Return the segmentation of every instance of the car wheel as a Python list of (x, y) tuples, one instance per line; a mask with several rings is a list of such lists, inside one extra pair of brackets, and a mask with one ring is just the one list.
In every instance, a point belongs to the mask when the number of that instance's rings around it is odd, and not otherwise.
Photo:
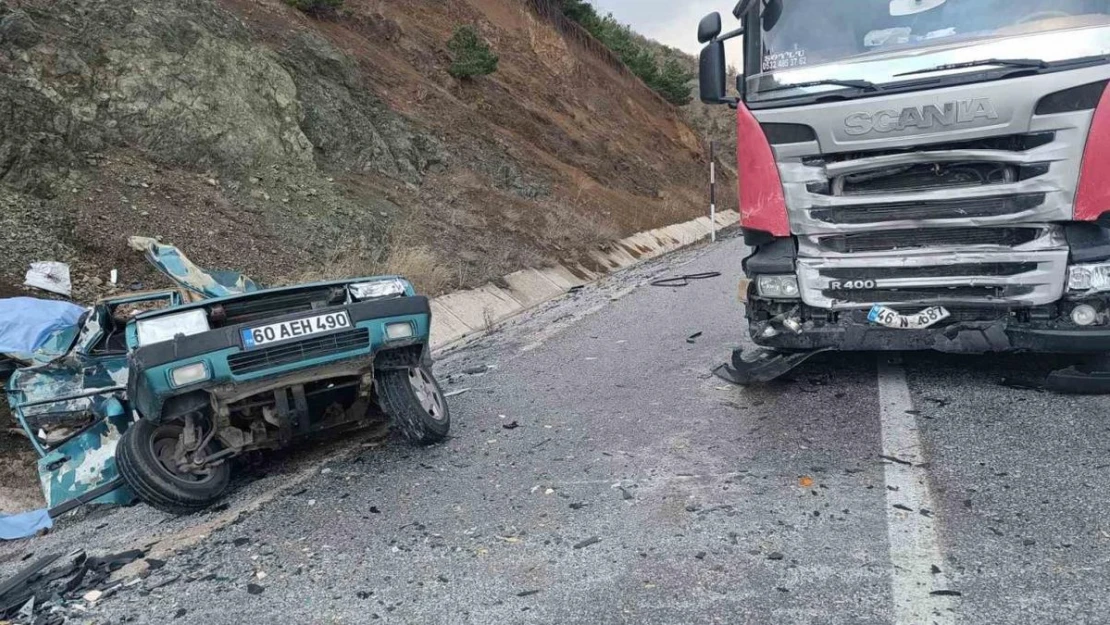
[[(126, 482), (140, 499), (156, 508), (175, 514), (187, 514), (204, 508), (220, 498), (229, 483), (231, 468), (227, 462), (207, 468), (202, 472), (186, 472), (178, 469), (172, 457), (184, 428), (179, 424), (170, 423), (160, 424), (141, 419), (129, 427), (119, 441), (116, 452), (117, 465)], [(219, 448), (213, 441), (202, 451), (206, 454), (215, 453)]]
[(446, 400), (429, 367), (419, 366), (415, 368), (383, 370), (376, 373), (379, 398), (384, 412), (391, 417), (403, 434), (412, 442), (423, 445), (431, 444), (445, 440), (450, 428), (450, 415)]

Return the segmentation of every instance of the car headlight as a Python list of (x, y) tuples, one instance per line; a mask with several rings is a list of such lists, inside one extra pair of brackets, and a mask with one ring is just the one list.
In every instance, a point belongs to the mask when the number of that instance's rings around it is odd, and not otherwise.
[(365, 300), (404, 295), (406, 292), (407, 285), (405, 281), (400, 279), (388, 279), (354, 284), (349, 286), (350, 292), (352, 297), (357, 300)]
[(1101, 263), (1099, 264), (1087, 264), (1070, 266), (1068, 276), (1068, 288), (1072, 291), (1094, 292), (1110, 290), (1110, 263)]
[(799, 295), (799, 287), (796, 277), (791, 275), (765, 275), (758, 277), (757, 284), (760, 295), (769, 298), (796, 299)]
[(210, 329), (206, 313), (203, 309), (194, 309), (189, 311), (147, 319), (137, 320), (137, 333), (139, 344), (143, 346), (171, 340), (178, 335), (188, 336), (209, 331)]
[(207, 366), (202, 362), (195, 363), (174, 368), (170, 372), (170, 378), (173, 386), (177, 388), (205, 381), (210, 378), (210, 373)]

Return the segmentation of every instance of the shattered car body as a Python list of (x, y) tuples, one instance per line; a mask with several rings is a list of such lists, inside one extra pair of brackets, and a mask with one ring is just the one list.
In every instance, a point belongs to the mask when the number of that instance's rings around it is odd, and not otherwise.
[(448, 407), (430, 369), (429, 343), (431, 318), (429, 304), (406, 280), (393, 276), (352, 279), (267, 289), (234, 272), (207, 272), (196, 267), (174, 247), (136, 236), (130, 242), (181, 289), (103, 301), (88, 311), (65, 356), (16, 370), (6, 388), (13, 412), (39, 452), (43, 487), (51, 506), (63, 510), (84, 502), (121, 503), (136, 497), (176, 514), (202, 508), (219, 497), (228, 483), (231, 459), (247, 451), (280, 448), (305, 435), (356, 426), (374, 418), (377, 405), (411, 441), (426, 444), (444, 439), (449, 427)]
[(8, 353), (10, 360), (20, 365), (12, 372), (5, 389), (12, 413), (37, 451), (40, 480), (47, 504), (56, 515), (79, 503), (129, 503), (135, 498), (120, 478), (114, 460), (115, 447), (131, 419), (125, 407), (127, 378), (129, 374), (125, 338), (128, 311), (137, 307), (176, 306), (183, 302), (183, 295), (176, 291), (159, 291), (105, 299), (85, 311), (76, 324), (60, 323), (32, 353)]

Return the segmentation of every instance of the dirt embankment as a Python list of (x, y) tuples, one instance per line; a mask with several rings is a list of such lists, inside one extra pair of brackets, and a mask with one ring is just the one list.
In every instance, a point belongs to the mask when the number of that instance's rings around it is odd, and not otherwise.
[[(241, 269), (269, 283), (333, 274), (393, 271), (409, 274), (427, 291), (438, 292), (473, 285), (522, 267), (560, 260), (605, 240), (701, 214), (705, 197), (703, 139), (647, 88), (535, 10), (535, 4), (509, 0), (347, 0), (344, 11), (328, 19), (310, 18), (278, 0), (115, 0), (8, 0), (0, 5), (0, 118), (7, 120), (0, 141), (0, 274), (15, 284), (29, 260), (58, 259), (73, 263), (80, 295), (92, 295), (109, 268), (121, 268), (127, 284), (154, 279), (124, 244), (129, 234), (158, 235), (185, 248), (200, 264)], [(473, 25), (502, 59), (495, 75), (458, 82), (445, 72), (451, 60), (445, 45), (455, 26)]]

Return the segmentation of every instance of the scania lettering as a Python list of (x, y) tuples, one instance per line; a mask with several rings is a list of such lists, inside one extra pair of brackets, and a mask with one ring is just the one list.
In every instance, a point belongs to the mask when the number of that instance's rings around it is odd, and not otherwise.
[[(719, 13), (710, 14), (699, 23), (701, 100), (737, 109), (740, 222), (748, 247), (742, 293), (752, 339), (761, 350), (737, 354), (717, 373), (740, 384), (772, 378), (816, 352), (834, 350), (934, 350), (959, 354), (1014, 351), (1104, 354), (1110, 351), (1110, 45), (1110, 0), (741, 0), (731, 12), (740, 23), (725, 33)], [(734, 40), (733, 65), (742, 68), (733, 91), (725, 85), (727, 40)]]

